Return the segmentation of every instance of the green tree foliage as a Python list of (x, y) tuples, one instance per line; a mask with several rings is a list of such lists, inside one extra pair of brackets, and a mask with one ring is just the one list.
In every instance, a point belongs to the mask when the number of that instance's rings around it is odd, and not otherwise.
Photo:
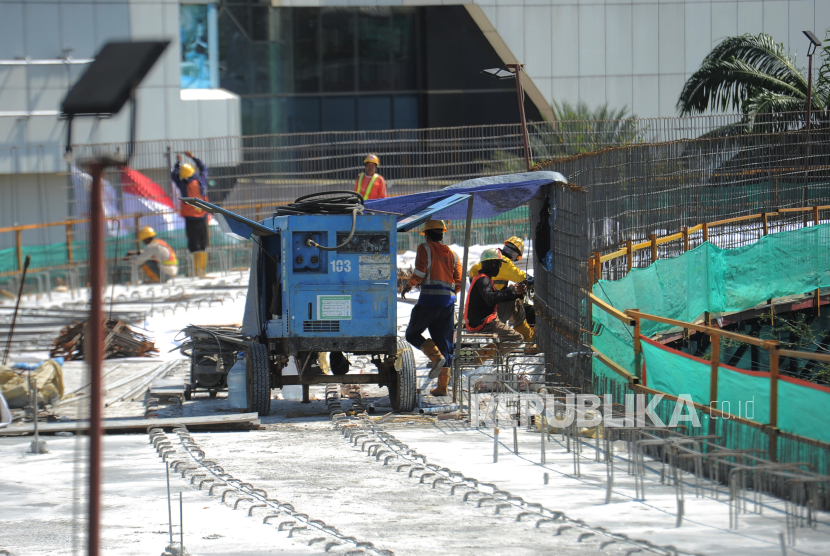
[[(791, 129), (803, 126), (808, 86), (806, 69), (797, 67), (794, 60), (782, 44), (776, 44), (771, 36), (763, 33), (755, 35), (748, 34), (727, 38), (715, 47), (704, 59), (700, 67), (686, 82), (677, 104), (680, 115), (700, 114), (706, 111), (738, 111), (746, 116), (745, 123), (762, 122), (774, 124), (766, 129)], [(818, 49), (819, 75), (814, 79), (811, 101), (813, 127), (827, 126), (830, 120), (825, 110), (830, 102), (830, 45)]]
[(640, 142), (640, 129), (637, 118), (629, 113), (627, 107), (616, 109), (611, 108), (606, 104), (592, 108), (582, 101), (578, 101), (575, 105), (565, 102), (552, 104), (553, 120), (546, 122), (531, 123), (531, 146), (535, 158), (556, 158), (600, 150), (604, 148)]

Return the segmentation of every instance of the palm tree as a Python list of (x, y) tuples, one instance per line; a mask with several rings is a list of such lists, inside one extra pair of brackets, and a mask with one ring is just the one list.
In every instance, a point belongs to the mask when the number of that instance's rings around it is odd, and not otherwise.
[[(758, 35), (747, 34), (726, 39), (715, 47), (704, 59), (701, 66), (686, 82), (677, 104), (680, 115), (700, 114), (707, 110), (738, 111), (745, 115), (743, 131), (757, 121), (772, 124), (769, 130), (798, 128), (803, 126), (808, 86), (806, 72), (796, 66), (793, 58), (782, 44), (776, 44), (771, 36), (763, 33)], [(811, 126), (826, 126), (828, 122), (827, 106), (830, 101), (830, 47), (823, 47), (820, 54), (821, 64), (817, 80), (813, 84), (811, 105), (813, 114)]]
[(636, 116), (630, 115), (626, 106), (615, 110), (606, 104), (591, 108), (583, 101), (578, 101), (574, 106), (567, 102), (558, 103), (554, 101), (552, 105), (553, 121), (531, 124), (534, 129), (532, 148), (535, 156), (556, 157), (569, 156), (581, 153), (597, 151), (610, 146), (616, 146), (638, 142), (639, 133)]

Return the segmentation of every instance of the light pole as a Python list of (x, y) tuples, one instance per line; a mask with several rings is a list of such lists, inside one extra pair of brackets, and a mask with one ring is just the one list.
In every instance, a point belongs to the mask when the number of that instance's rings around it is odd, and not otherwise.
[(803, 195), (803, 200), (805, 207), (808, 199), (809, 166), (810, 148), (811, 103), (812, 89), (812, 59), (817, 47), (821, 46), (822, 42), (810, 31), (806, 30), (802, 33), (811, 41), (807, 51), (808, 63), (808, 86), (806, 100), (805, 133), (806, 131), (805, 144), (805, 179)]
[(526, 166), (527, 171), (531, 170), (530, 156), (529, 137), (527, 129), (526, 118), (524, 106), (524, 97), (523, 88), (521, 82), (521, 75), (524, 65), (517, 63), (507, 64), (502, 68), (494, 68), (482, 70), (482, 72), (501, 80), (515, 78), (518, 98), (520, 118), (521, 122)]

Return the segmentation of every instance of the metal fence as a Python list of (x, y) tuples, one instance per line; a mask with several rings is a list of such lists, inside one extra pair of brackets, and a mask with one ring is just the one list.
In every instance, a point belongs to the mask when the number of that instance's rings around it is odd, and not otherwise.
[[(764, 212), (773, 214), (766, 225), (768, 233), (800, 227), (813, 219), (811, 211), (789, 212), (778, 209), (830, 204), (830, 133), (826, 130), (813, 131), (809, 138), (803, 130), (778, 132), (758, 124), (753, 132), (739, 135), (717, 132), (701, 138), (617, 147), (555, 159), (540, 166), (558, 171), (568, 178), (570, 186), (550, 185), (531, 209), (531, 226), (533, 230), (546, 216), (550, 224), (550, 253), (546, 261), (536, 263), (536, 303), (542, 322), (537, 331), (538, 344), (551, 355), (554, 372), (568, 377), (571, 384), (591, 387), (591, 359), (577, 354), (590, 350), (590, 303), (585, 303), (590, 287), (588, 260), (595, 253), (608, 253), (656, 237), (661, 237), (698, 224)], [(758, 220), (721, 224), (708, 230), (708, 240), (721, 248), (735, 248), (758, 241), (766, 226)], [(620, 257), (604, 262), (595, 277), (616, 280), (628, 273), (627, 257)], [(657, 258), (676, 256), (686, 248), (681, 240), (657, 245)], [(655, 258), (651, 248), (633, 252), (632, 268), (650, 265)], [(688, 236), (691, 249), (703, 241), (702, 230)], [(549, 212), (541, 209), (546, 199), (550, 204)]]

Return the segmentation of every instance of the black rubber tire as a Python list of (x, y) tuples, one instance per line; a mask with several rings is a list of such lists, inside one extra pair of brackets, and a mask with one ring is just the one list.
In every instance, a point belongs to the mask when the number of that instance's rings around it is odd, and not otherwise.
[(400, 356), (399, 370), (393, 370), (394, 382), (388, 386), (391, 405), (394, 411), (399, 412), (410, 412), (414, 410), (417, 404), (417, 396), (416, 367), (411, 345), (403, 339), (398, 338), (397, 343)]
[(248, 404), (249, 410), (255, 412), (264, 417), (270, 415), (271, 403), (270, 368), (267, 347), (261, 344), (252, 344), (249, 348), (247, 353), (246, 360), (248, 391)]

